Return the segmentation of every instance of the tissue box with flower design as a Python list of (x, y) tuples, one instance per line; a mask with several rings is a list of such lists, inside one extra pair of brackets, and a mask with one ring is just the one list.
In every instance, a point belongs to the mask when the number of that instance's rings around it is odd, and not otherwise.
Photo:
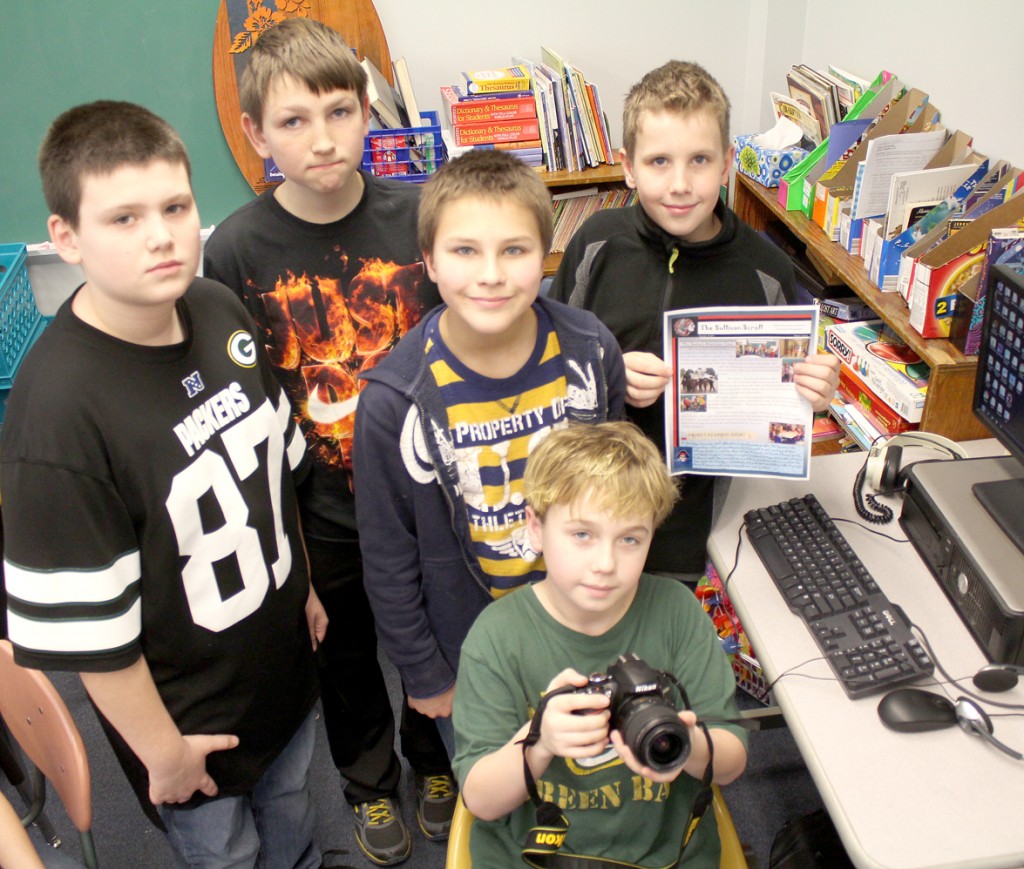
[(739, 135), (734, 138), (735, 146), (735, 163), (738, 171), (752, 178), (766, 187), (778, 187), (783, 176), (807, 155), (807, 151), (797, 147), (778, 150), (763, 147), (754, 141), (758, 134)]

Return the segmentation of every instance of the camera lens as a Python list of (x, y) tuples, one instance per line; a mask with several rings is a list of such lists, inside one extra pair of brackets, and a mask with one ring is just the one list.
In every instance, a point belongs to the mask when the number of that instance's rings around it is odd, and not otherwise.
[(658, 772), (666, 772), (676, 769), (686, 761), (690, 752), (690, 742), (687, 729), (679, 719), (675, 709), (661, 697), (646, 696), (628, 698), (617, 711), (613, 725), (619, 729), (626, 744), (642, 764)]
[(677, 734), (665, 733), (660, 733), (649, 740), (647, 750), (652, 762), (653, 766), (667, 765), (672, 766), (678, 762), (683, 753), (683, 743)]

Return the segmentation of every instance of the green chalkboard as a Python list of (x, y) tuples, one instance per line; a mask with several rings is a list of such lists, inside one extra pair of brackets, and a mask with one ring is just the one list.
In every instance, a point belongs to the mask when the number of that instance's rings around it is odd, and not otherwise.
[(224, 140), (216, 110), (212, 78), (212, 47), (218, 0), (180, 0), (158, 3), (118, 0), (103, 3), (66, 0), (4, 0), (0, 37), (0, 243), (46, 241), (46, 209), (36, 166), (36, 152), (49, 123), (63, 110), (77, 104), (103, 98), (130, 100), (144, 105), (171, 122), (186, 141), (193, 167), (193, 183), (204, 227), (218, 222), (254, 195), (237, 167)]

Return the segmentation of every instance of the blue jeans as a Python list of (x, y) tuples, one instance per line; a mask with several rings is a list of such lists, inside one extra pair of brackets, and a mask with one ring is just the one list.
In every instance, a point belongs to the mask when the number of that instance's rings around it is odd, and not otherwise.
[(205, 869), (249, 869), (256, 866), (271, 869), (314, 869), (321, 865), (321, 855), (314, 841), (315, 819), (309, 787), (309, 770), (315, 742), (315, 714), (311, 712), (281, 753), (262, 775), (251, 792), (243, 796), (229, 796), (210, 801), (192, 809), (178, 809), (165, 805), (158, 806), (160, 815), (167, 828), (167, 836), (180, 865)]
[(448, 717), (441, 717), (434, 719), (437, 730), (448, 753), (449, 759), (453, 758), (455, 753), (455, 740), (453, 724), (450, 716)]

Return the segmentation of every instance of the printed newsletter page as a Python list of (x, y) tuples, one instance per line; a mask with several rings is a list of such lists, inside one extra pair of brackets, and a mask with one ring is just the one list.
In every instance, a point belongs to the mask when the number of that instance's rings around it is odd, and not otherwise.
[(817, 331), (817, 309), (813, 306), (769, 306), (746, 308), (699, 308), (666, 312), (664, 323), (665, 357), (675, 373), (665, 392), (666, 456), (671, 474), (686, 473), (807, 479), (809, 475), (812, 420), (811, 404), (796, 391), (793, 367), (811, 352)]

